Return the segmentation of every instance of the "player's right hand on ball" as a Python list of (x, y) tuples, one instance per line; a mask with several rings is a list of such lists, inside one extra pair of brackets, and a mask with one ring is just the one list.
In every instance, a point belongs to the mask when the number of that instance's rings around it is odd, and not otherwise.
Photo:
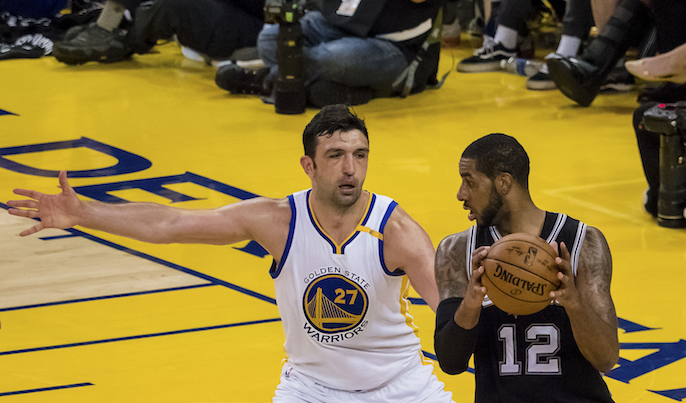
[(26, 236), (38, 232), (45, 228), (57, 228), (61, 229), (70, 228), (79, 223), (79, 218), (83, 211), (83, 206), (76, 193), (67, 181), (67, 175), (66, 171), (61, 171), (59, 175), (59, 182), (62, 192), (55, 195), (49, 195), (32, 190), (20, 189), (14, 189), (15, 194), (31, 198), (33, 200), (16, 200), (8, 201), (7, 205), (11, 207), (8, 211), (9, 214), (17, 216), (32, 218), (39, 218), (41, 221), (34, 226), (20, 233), (20, 236)]

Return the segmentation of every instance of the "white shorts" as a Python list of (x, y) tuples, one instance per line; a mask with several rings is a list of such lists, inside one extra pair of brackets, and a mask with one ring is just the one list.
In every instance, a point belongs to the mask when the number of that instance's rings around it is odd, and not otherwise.
[(422, 403), (455, 403), (452, 399), (452, 393), (444, 390), (445, 385), (435, 375), (433, 365), (418, 365), (387, 385), (375, 390), (362, 392), (351, 392), (333, 389), (320, 385), (303, 375), (298, 373), (286, 362), (282, 369), (280, 380), (273, 399), (273, 403), (352, 403), (356, 402), (373, 403)]

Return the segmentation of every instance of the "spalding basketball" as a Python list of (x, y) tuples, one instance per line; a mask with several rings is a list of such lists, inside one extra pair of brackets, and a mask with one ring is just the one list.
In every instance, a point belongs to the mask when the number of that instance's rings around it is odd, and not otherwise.
[(527, 315), (535, 313), (543, 309), (551, 303), (549, 292), (559, 289), (560, 281), (557, 277), (559, 270), (555, 260), (557, 254), (553, 248), (541, 238), (533, 235), (522, 233), (514, 233), (506, 236), (495, 242), (482, 262), (484, 269), (482, 277), (482, 283), (487, 289), (487, 294), (490, 300), (499, 308), (508, 313), (518, 315)]

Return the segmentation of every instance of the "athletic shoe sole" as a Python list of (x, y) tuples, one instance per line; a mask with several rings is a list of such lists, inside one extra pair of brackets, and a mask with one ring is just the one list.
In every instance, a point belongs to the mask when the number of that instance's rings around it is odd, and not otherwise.
[(500, 59), (495, 61), (484, 62), (468, 63), (459, 63), (457, 66), (457, 71), (464, 73), (492, 72), (501, 71), (500, 63)]
[(541, 91), (556, 90), (557, 88), (554, 81), (551, 80), (547, 81), (539, 81), (527, 80), (526, 83), (526, 88), (530, 90)]
[(603, 84), (600, 88), (600, 91), (609, 91), (626, 92), (631, 91), (635, 89), (635, 84), (629, 83), (605, 83), (607, 84)]
[(95, 50), (71, 49), (64, 49), (56, 45), (53, 50), (52, 55), (59, 61), (69, 65), (79, 65), (94, 61), (102, 63), (113, 63), (123, 61), (129, 58), (131, 54), (122, 49), (122, 52), (99, 52)]

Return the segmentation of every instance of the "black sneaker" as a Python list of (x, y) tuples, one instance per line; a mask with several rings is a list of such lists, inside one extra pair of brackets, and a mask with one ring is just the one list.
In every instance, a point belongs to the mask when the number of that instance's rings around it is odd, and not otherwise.
[(484, 45), (475, 51), (472, 57), (462, 60), (457, 66), (457, 71), (467, 73), (501, 71), (500, 61), (509, 59), (511, 57), (516, 57), (517, 53), (516, 49), (509, 49), (503, 46), (502, 44), (493, 42), (488, 37), (484, 37)]
[(249, 94), (267, 96), (271, 95), (271, 90), (268, 78), (270, 69), (266, 67), (256, 70), (245, 69), (234, 64), (227, 64), (220, 67), (217, 71), (215, 79), (217, 86), (234, 94)]
[[(539, 72), (532, 76), (527, 79), (526, 84), (526, 88), (530, 90), (543, 91), (552, 90), (557, 89), (555, 83), (550, 76), (547, 64), (543, 64), (541, 67)], [(557, 58), (562, 57), (554, 52), (545, 57), (545, 61), (552, 58)]]
[(528, 78), (526, 82), (526, 88), (530, 90), (541, 91), (553, 90), (557, 88), (554, 81), (550, 77), (550, 75), (546, 72), (541, 71), (533, 76)]
[(602, 78), (597, 73), (598, 69), (590, 64), (579, 59), (564, 57), (558, 58), (551, 58), (547, 60), (547, 64), (550, 76), (556, 85), (564, 95), (583, 106), (589, 106), (597, 95), (602, 84)]
[(57, 60), (70, 65), (83, 64), (90, 61), (96, 61), (104, 63), (111, 63), (124, 60), (131, 54), (125, 42), (125, 39), (127, 31), (119, 28), (109, 31), (99, 26), (95, 22), (85, 26), (79, 26), (71, 28), (65, 35), (63, 40), (55, 43), (53, 50), (53, 54)]

